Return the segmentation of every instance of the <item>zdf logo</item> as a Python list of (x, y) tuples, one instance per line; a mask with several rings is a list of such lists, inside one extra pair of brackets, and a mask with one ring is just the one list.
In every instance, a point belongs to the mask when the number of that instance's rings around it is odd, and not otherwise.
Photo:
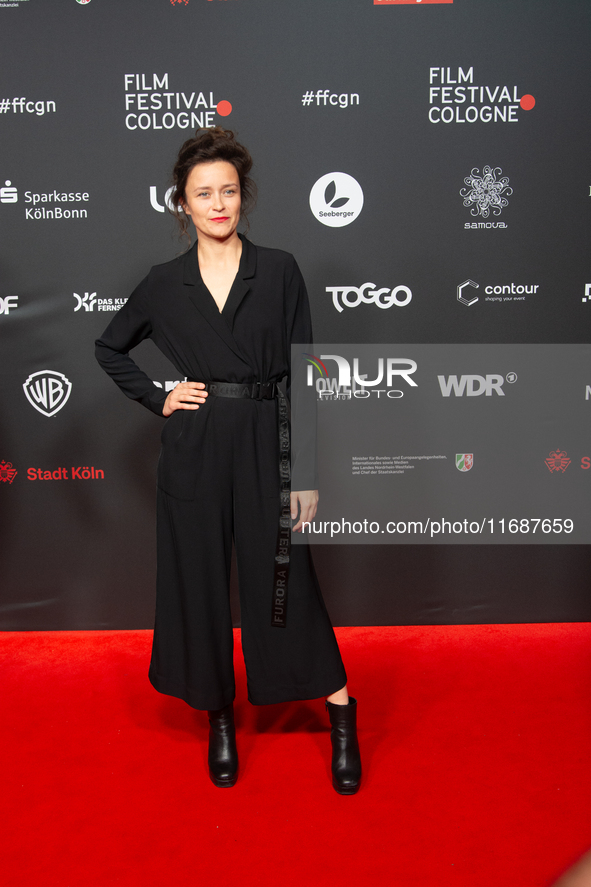
[(313, 186), (310, 193), (309, 202), (312, 213), (322, 224), (332, 227), (342, 227), (348, 225), (358, 217), (363, 207), (364, 197), (360, 184), (351, 176), (341, 172), (333, 172), (322, 176)]
[(10, 310), (18, 308), (18, 295), (11, 295), (13, 296), (0, 297), (0, 315), (4, 314), (8, 315)]

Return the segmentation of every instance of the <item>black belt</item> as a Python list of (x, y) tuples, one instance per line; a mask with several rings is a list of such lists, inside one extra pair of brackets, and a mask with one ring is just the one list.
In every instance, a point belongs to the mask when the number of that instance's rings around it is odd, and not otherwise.
[(214, 381), (204, 383), (205, 389), (210, 394), (223, 397), (253, 399), (258, 400), (276, 398), (278, 391), (278, 385), (274, 382), (269, 382), (263, 383), (259, 382), (249, 383), (233, 383)]
[(274, 563), (274, 576), (271, 621), (272, 627), (286, 627), (287, 593), (291, 543), (291, 507), (290, 502), (291, 482), (289, 413), (286, 397), (275, 382), (234, 383), (212, 381), (204, 383), (205, 389), (210, 395), (223, 397), (259, 400), (278, 398), (278, 427), (279, 439), (280, 511), (279, 526)]

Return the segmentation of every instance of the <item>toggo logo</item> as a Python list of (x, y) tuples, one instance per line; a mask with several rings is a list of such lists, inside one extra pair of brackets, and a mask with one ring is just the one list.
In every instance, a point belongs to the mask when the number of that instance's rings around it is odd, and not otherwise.
[[(410, 387), (418, 387), (416, 382), (410, 377), (417, 371), (417, 364), (414, 360), (405, 358), (386, 358), (386, 371), (384, 375), (384, 358), (379, 358), (376, 379), (367, 380), (367, 373), (360, 374), (359, 358), (353, 358), (353, 374), (349, 361), (340, 355), (328, 354), (318, 356), (308, 354), (304, 355), (308, 363), (307, 374), (307, 386), (316, 388), (320, 399), (334, 399), (369, 398), (373, 392), (379, 398), (383, 392), (388, 398), (397, 399), (404, 396), (403, 390), (393, 388), (394, 379), (402, 378)], [(338, 369), (338, 378), (330, 378), (325, 364), (327, 360), (335, 361)], [(320, 375), (314, 383), (314, 367)], [(375, 388), (385, 380), (386, 388)]]
[(491, 374), (485, 376), (477, 375), (461, 375), (458, 380), (458, 375), (451, 375), (447, 377), (443, 375), (437, 375), (442, 397), (450, 397), (452, 393), (457, 397), (467, 396), (472, 397), (484, 395), (492, 397), (493, 391), (500, 396), (506, 396), (502, 388), (505, 381), (511, 384), (517, 381), (517, 374), (511, 371), (506, 376)]
[(369, 304), (373, 303), (382, 310), (393, 306), (404, 307), (409, 304), (412, 299), (412, 291), (407, 286), (399, 285), (392, 289), (384, 288), (377, 289), (374, 283), (368, 282), (359, 287), (351, 286), (326, 287), (326, 292), (331, 293), (334, 306), (338, 312), (342, 312), (344, 307), (355, 308), (362, 303)]

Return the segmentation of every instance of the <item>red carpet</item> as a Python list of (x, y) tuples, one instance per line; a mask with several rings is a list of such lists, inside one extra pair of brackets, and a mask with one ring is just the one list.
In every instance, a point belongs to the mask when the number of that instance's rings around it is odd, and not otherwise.
[(537, 887), (547, 885), (591, 844), (591, 624), (336, 629), (353, 693), (359, 700), (359, 724), (365, 776), (357, 796), (337, 796), (329, 782), (330, 743), (322, 700), (255, 708), (245, 700), (243, 660), (237, 648), (240, 779), (233, 789), (217, 789), (208, 780), (206, 716), (154, 691), (146, 680), (151, 632), (36, 632), (0, 634), (2, 737), (1, 884), (46, 887), (106, 887), (110, 885), (317, 885), (339, 887), (388, 884), (427, 887)]

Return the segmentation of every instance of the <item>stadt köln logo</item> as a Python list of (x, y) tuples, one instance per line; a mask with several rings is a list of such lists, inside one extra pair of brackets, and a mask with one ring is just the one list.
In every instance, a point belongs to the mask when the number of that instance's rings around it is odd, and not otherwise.
[(556, 450), (549, 453), (549, 457), (545, 459), (545, 463), (551, 473), (556, 472), (560, 472), (564, 473), (572, 461), (567, 455), (566, 451)]
[(495, 216), (499, 216), (508, 203), (507, 197), (513, 193), (513, 189), (509, 185), (509, 178), (501, 175), (502, 169), (498, 167), (484, 166), (481, 176), (479, 168), (473, 168), (469, 176), (464, 179), (465, 187), (460, 190), (464, 206), (469, 207), (472, 216), (488, 219), (491, 212)]
[(465, 472), (469, 471), (473, 467), (474, 459), (473, 454), (455, 454), (455, 461), (456, 467), (460, 472)]
[(2, 460), (0, 463), (0, 482), (12, 484), (13, 481), (18, 472), (13, 467), (13, 463)]
[(30, 375), (23, 385), (24, 392), (29, 402), (34, 408), (47, 417), (51, 417), (61, 410), (68, 400), (72, 389), (72, 383), (61, 373), (49, 370), (43, 370)]

